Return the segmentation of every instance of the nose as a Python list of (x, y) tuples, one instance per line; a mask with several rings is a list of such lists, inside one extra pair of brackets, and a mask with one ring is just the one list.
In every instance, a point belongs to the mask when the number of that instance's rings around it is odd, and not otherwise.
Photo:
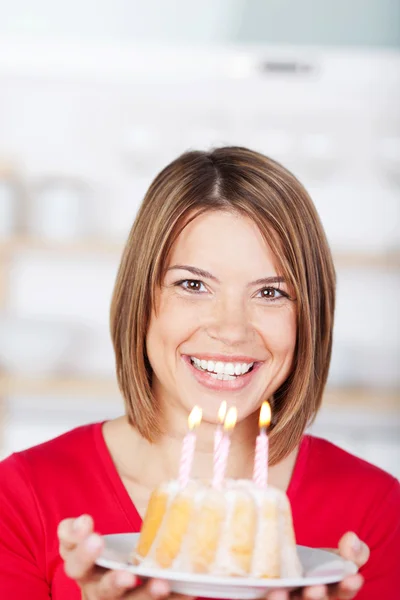
[(248, 341), (251, 334), (251, 327), (245, 305), (239, 300), (226, 299), (220, 299), (214, 304), (207, 328), (207, 333), (211, 338), (219, 341), (228, 346), (238, 346)]

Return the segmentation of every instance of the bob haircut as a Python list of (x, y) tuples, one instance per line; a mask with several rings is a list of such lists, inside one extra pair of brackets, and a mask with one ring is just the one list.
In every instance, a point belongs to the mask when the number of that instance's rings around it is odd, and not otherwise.
[(307, 425), (313, 421), (321, 403), (330, 363), (335, 299), (335, 272), (329, 246), (317, 212), (306, 190), (292, 174), (277, 162), (258, 153), (242, 147), (222, 147), (209, 151), (190, 151), (181, 155), (158, 174), (148, 189), (131, 230), (123, 252), (112, 298), (110, 320), (111, 335), (115, 353), (117, 379), (124, 401), (129, 422), (149, 441), (154, 442), (162, 432), (160, 409), (151, 390), (152, 370), (146, 352), (146, 338), (150, 317), (155, 306), (156, 290), (161, 286), (170, 249), (185, 226), (205, 211), (230, 211), (250, 218), (256, 225), (276, 256), (278, 269), (292, 290), (296, 302), (297, 338), (291, 373), (271, 398), (274, 416), (270, 432), (270, 460), (273, 465), (289, 454), (299, 442)]

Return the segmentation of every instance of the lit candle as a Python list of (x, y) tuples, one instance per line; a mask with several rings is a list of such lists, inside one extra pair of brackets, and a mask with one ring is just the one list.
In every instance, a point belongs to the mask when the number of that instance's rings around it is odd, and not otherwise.
[(225, 474), (229, 452), (231, 442), (230, 435), (237, 421), (237, 410), (235, 407), (231, 407), (228, 411), (224, 422), (223, 433), (220, 442), (215, 450), (214, 459), (213, 486), (217, 488), (221, 487)]
[(185, 487), (189, 480), (192, 467), (194, 453), (196, 442), (196, 437), (195, 428), (200, 425), (202, 417), (202, 409), (196, 405), (191, 412), (188, 419), (189, 432), (185, 436), (183, 440), (182, 447), (179, 471), (179, 483), (181, 487)]
[(260, 432), (256, 440), (255, 459), (254, 463), (253, 480), (256, 485), (260, 487), (266, 487), (268, 479), (268, 459), (269, 443), (266, 429), (271, 421), (271, 409), (268, 402), (263, 402), (260, 412), (259, 422)]
[(220, 406), (218, 413), (218, 423), (214, 438), (214, 452), (215, 452), (221, 441), (223, 434), (223, 426), (226, 414), (227, 409), (227, 405), (226, 401), (223, 401)]

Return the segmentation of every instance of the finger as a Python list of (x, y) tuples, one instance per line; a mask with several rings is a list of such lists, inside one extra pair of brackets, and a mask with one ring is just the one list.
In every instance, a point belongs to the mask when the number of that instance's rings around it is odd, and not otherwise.
[(124, 600), (148, 600), (150, 598), (154, 600), (161, 600), (168, 597), (168, 600), (194, 600), (195, 597), (173, 593), (171, 594), (170, 586), (168, 581), (157, 579), (150, 580), (137, 590), (131, 591), (128, 596), (124, 596)]
[(170, 586), (168, 582), (164, 580), (156, 579), (152, 579), (140, 589), (144, 593), (140, 598), (135, 591), (128, 597), (130, 598), (131, 596), (136, 600), (149, 600), (149, 596), (155, 600), (160, 600), (164, 598), (168, 597), (168, 600), (194, 600), (194, 596), (190, 596), (173, 593), (171, 594)]
[(111, 571), (106, 572), (96, 584), (96, 598), (103, 600), (113, 600), (118, 598), (125, 597), (126, 592), (127, 592), (137, 585), (137, 580), (136, 576), (128, 571)]
[(313, 586), (304, 588), (302, 596), (303, 600), (328, 600), (328, 588), (324, 585), (317, 585)]
[(60, 544), (60, 554), (64, 560), (67, 553), (75, 548), (78, 544), (81, 541), (93, 531), (93, 519), (88, 515), (82, 515), (75, 519), (66, 519), (60, 522), (58, 526), (57, 533)]
[(364, 582), (364, 578), (360, 574), (356, 574), (347, 577), (335, 587), (335, 588), (332, 592), (332, 597), (338, 600), (352, 600), (356, 596), (358, 592), (361, 588)]
[(361, 567), (368, 561), (370, 553), (368, 546), (358, 538), (358, 536), (353, 532), (348, 532), (343, 536), (339, 542), (339, 552), (342, 557), (346, 559), (354, 562), (359, 569)]
[(101, 553), (104, 546), (104, 542), (101, 536), (95, 533), (92, 533), (83, 541), (78, 544), (75, 549), (70, 551), (65, 559), (64, 568), (67, 575), (75, 580), (79, 583), (84, 583), (92, 577), (95, 567), (95, 560)]
[(289, 600), (289, 595), (287, 591), (283, 590), (277, 589), (272, 591), (267, 594), (267, 600)]

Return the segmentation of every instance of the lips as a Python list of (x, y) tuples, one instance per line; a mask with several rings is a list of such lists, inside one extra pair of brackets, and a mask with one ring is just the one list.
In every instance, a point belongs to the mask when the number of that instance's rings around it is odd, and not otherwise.
[[(182, 355), (183, 360), (196, 380), (202, 385), (210, 389), (222, 391), (224, 390), (228, 391), (239, 390), (247, 386), (262, 363), (247, 356), (234, 356), (230, 357), (219, 355), (197, 355)], [(236, 366), (238, 371), (238, 365), (241, 365), (241, 373), (237, 375), (231, 375), (232, 369)], [(201, 364), (205, 365), (207, 361), (207, 369), (202, 368)], [(194, 358), (197, 359), (195, 363)]]

